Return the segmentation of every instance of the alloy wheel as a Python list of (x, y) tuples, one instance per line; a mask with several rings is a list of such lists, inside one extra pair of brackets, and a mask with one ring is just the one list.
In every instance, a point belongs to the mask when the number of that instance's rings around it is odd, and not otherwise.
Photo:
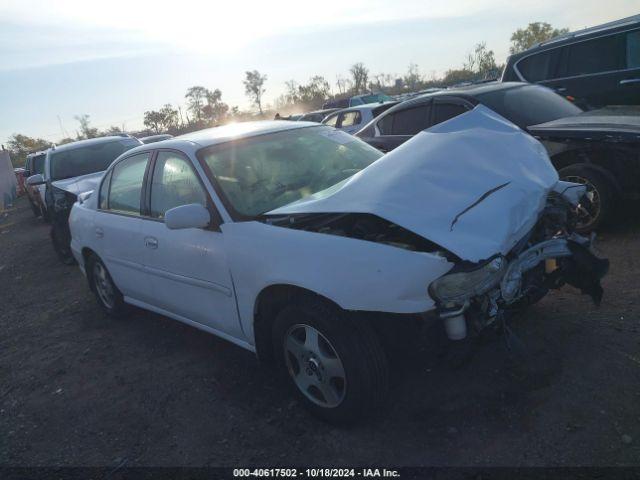
[(99, 262), (95, 262), (93, 270), (93, 276), (96, 292), (103, 305), (109, 309), (113, 309), (115, 304), (114, 289), (113, 285), (104, 266)]
[(335, 349), (324, 335), (312, 326), (301, 324), (297, 324), (290, 327), (284, 338), (284, 354), (288, 371), (298, 389), (310, 400), (321, 407), (330, 408), (337, 407), (344, 399), (347, 387), (345, 370), (342, 362)]
[(563, 178), (564, 181), (578, 183), (586, 186), (586, 192), (585, 196), (587, 200), (586, 202), (580, 202), (577, 207), (578, 223), (578, 228), (588, 228), (594, 223), (601, 213), (601, 202), (599, 192), (590, 181), (583, 176), (567, 176)]

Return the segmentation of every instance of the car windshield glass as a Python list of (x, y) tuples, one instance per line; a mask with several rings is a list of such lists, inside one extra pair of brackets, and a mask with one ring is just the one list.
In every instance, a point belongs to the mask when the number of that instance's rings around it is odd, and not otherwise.
[(254, 217), (328, 189), (363, 169), (382, 156), (381, 152), (356, 138), (328, 127), (321, 126), (289, 130), (240, 140), (206, 148), (200, 151), (198, 155), (204, 162), (233, 210), (246, 217)]
[(566, 117), (574, 116), (582, 112), (580, 108), (548, 88), (534, 85), (528, 85), (520, 87), (490, 91), (477, 96), (478, 100), (486, 106), (522, 128)]
[(96, 143), (72, 149), (52, 152), (50, 160), (51, 164), (51, 176), (52, 180), (57, 180), (79, 176), (106, 170), (109, 165), (123, 152), (141, 144), (138, 140), (130, 138), (124, 138), (120, 140)]

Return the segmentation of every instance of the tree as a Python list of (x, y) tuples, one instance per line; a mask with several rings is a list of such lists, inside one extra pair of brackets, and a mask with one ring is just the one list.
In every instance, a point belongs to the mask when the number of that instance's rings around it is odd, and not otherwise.
[(444, 86), (448, 86), (455, 85), (460, 83), (473, 81), (476, 77), (477, 74), (475, 72), (462, 68), (464, 69), (451, 69), (446, 72), (440, 83)]
[(247, 95), (253, 104), (258, 107), (261, 116), (263, 114), (262, 105), (262, 97), (265, 92), (264, 84), (267, 79), (267, 75), (262, 75), (256, 70), (251, 71), (246, 71), (244, 83), (246, 96)]
[(74, 118), (78, 121), (80, 126), (80, 130), (75, 132), (78, 140), (93, 138), (97, 137), (99, 134), (98, 129), (90, 126), (90, 116), (87, 114), (75, 115)]
[(342, 95), (346, 94), (349, 89), (351, 88), (351, 84), (350, 80), (345, 78), (341, 75), (337, 74), (339, 75), (336, 75), (336, 86), (338, 90), (338, 95)]
[(512, 34), (510, 39), (511, 41), (510, 53), (513, 54), (526, 50), (536, 44), (569, 32), (568, 28), (554, 29), (549, 23), (543, 22), (535, 22), (529, 24), (526, 28), (517, 30)]
[(159, 111), (150, 110), (152, 111), (145, 111), (144, 114), (143, 122), (146, 127), (152, 130), (155, 134), (161, 133), (163, 124), (164, 117), (162, 113)]
[(372, 90), (382, 91), (387, 89), (392, 88), (394, 81), (393, 75), (389, 74), (380, 73), (373, 76), (373, 81), (369, 84), (369, 88)]
[(366, 93), (367, 89), (369, 71), (362, 62), (353, 64), (349, 71), (352, 77), (353, 85), (353, 89), (355, 94)]
[(484, 80), (497, 76), (498, 68), (495, 61), (494, 53), (492, 50), (488, 50), (484, 41), (476, 45), (473, 52), (468, 54), (466, 63), (464, 65), (464, 70), (467, 70), (476, 73), (478, 78)]
[(52, 142), (39, 138), (34, 138), (21, 134), (14, 134), (7, 140), (7, 147), (9, 151), (12, 162), (15, 167), (24, 165), (28, 153), (49, 148)]
[(206, 98), (207, 103), (203, 108), (203, 113), (207, 121), (214, 124), (222, 123), (225, 119), (229, 110), (229, 106), (221, 100), (222, 93), (218, 88), (213, 91), (208, 91), (207, 89)]
[(173, 108), (172, 104), (165, 104), (160, 110), (159, 112), (162, 118), (161, 122), (162, 128), (165, 132), (168, 131), (175, 131), (178, 127), (178, 110)]
[(317, 75), (312, 77), (306, 85), (300, 85), (298, 88), (298, 92), (297, 96), (298, 102), (305, 104), (309, 108), (319, 108), (330, 95), (330, 86), (324, 77)]
[(106, 135), (115, 135), (124, 133), (124, 131), (121, 127), (115, 126), (111, 126), (103, 132), (105, 136)]
[(410, 91), (414, 91), (418, 90), (423, 81), (423, 77), (419, 70), (418, 65), (414, 63), (410, 63), (407, 72), (403, 78), (404, 83)]
[(196, 121), (201, 121), (203, 117), (203, 109), (207, 97), (208, 91), (207, 89), (201, 86), (193, 86), (188, 89), (185, 97), (187, 100), (187, 110), (195, 117)]

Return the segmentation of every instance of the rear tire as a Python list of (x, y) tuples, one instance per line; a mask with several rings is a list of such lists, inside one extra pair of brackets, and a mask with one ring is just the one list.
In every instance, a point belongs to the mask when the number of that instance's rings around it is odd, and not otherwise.
[(127, 305), (124, 301), (124, 297), (115, 284), (103, 262), (97, 256), (92, 254), (88, 258), (85, 264), (85, 268), (90, 286), (96, 297), (98, 304), (105, 313), (111, 317), (118, 318), (127, 313)]
[[(564, 168), (559, 171), (559, 175), (561, 180), (584, 184), (587, 186), (587, 195), (590, 203), (579, 207), (579, 221), (575, 229), (579, 233), (589, 233), (597, 229), (608, 221), (613, 208), (614, 200), (614, 192), (610, 183), (602, 173), (588, 165), (576, 164)], [(583, 216), (580, 218), (581, 212)]]
[(310, 412), (324, 420), (336, 424), (352, 424), (364, 417), (374, 415), (387, 399), (389, 376), (388, 361), (380, 341), (365, 318), (359, 318), (317, 297), (310, 296), (301, 298), (281, 310), (277, 315), (274, 323), (272, 335), (276, 364), (281, 374), (288, 382), (301, 402)]

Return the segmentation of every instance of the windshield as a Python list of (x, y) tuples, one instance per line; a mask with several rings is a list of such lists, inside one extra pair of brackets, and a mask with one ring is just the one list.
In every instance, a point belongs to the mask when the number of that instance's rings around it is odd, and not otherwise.
[(360, 171), (382, 156), (381, 152), (356, 138), (328, 127), (321, 126), (288, 130), (209, 147), (200, 151), (198, 156), (203, 160), (233, 210), (245, 217), (254, 217), (325, 190)]
[(479, 101), (494, 111), (522, 128), (566, 117), (574, 116), (582, 112), (580, 108), (548, 88), (535, 85), (526, 85), (521, 87), (497, 90), (477, 95)]
[(137, 140), (132, 138), (124, 138), (121, 140), (117, 140), (92, 144), (72, 149), (56, 152), (52, 152), (50, 156), (50, 167), (52, 180), (58, 180), (85, 175), (106, 170), (111, 163), (121, 154), (125, 151), (142, 144)]

